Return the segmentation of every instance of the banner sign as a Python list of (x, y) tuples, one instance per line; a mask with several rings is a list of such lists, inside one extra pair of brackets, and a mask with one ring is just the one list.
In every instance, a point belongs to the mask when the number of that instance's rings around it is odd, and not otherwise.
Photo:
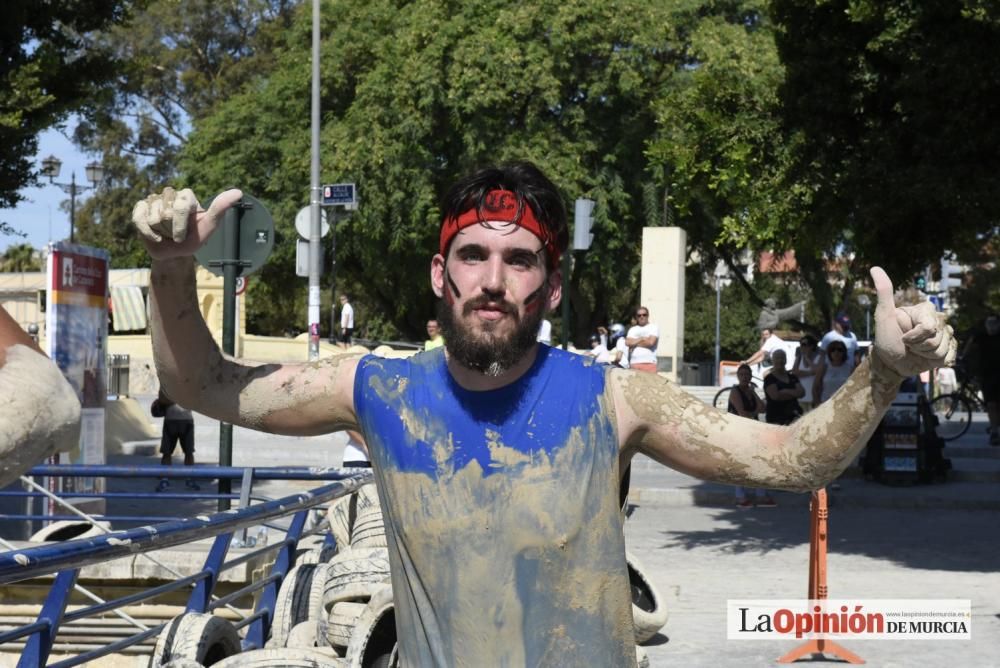
[[(108, 323), (108, 301), (109, 255), (106, 250), (76, 245), (64, 242), (50, 244), (47, 269), (47, 290), (46, 335), (49, 354), (77, 393), (82, 405), (80, 439), (78, 446), (69, 452), (55, 455), (55, 462), (77, 464), (105, 464), (104, 434), (105, 424), (105, 405), (107, 393), (106, 362)], [(58, 493), (103, 492), (104, 479), (86, 478), (64, 478), (61, 489), (52, 489)]]

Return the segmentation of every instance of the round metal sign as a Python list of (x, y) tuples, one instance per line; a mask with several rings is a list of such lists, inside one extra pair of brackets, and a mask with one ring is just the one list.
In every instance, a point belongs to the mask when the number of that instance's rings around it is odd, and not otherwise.
[[(273, 249), (274, 243), (274, 226), (273, 219), (264, 205), (254, 197), (246, 194), (235, 204), (237, 225), (235, 258), (224, 257), (224, 244), (226, 220), (231, 214), (228, 210), (209, 239), (195, 254), (197, 261), (212, 273), (222, 277), (224, 265), (231, 261), (238, 262), (236, 276), (246, 276), (255, 272), (263, 266)], [(211, 205), (210, 201), (202, 205), (207, 208)]]
[(244, 294), (247, 288), (249, 277), (245, 276), (239, 276), (236, 280), (236, 285), (235, 294), (238, 296)]
[[(311, 218), (311, 206), (306, 206), (299, 210), (295, 218), (295, 229), (301, 238), (308, 240), (310, 236)], [(322, 208), (320, 209), (321, 217), (321, 237), (325, 237), (329, 231), (330, 227), (326, 210)]]

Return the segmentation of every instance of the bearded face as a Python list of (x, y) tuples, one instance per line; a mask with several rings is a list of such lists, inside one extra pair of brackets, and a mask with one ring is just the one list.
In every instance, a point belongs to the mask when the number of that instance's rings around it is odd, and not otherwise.
[(539, 326), (546, 312), (558, 299), (559, 281), (545, 267), (545, 252), (539, 239), (526, 229), (510, 223), (469, 226), (459, 232), (452, 243), (447, 258), (437, 254), (432, 263), (432, 285), (440, 298), (437, 315), (450, 359), (469, 369), (491, 376), (497, 376), (510, 369), (529, 354), (536, 342)]
[[(478, 371), (488, 376), (498, 376), (513, 366), (528, 353), (535, 344), (538, 330), (544, 315), (542, 308), (530, 311), (522, 317), (515, 305), (507, 302), (491, 302), (489, 297), (485, 295), (460, 305), (449, 305), (442, 299), (437, 302), (437, 316), (445, 341), (445, 346), (450, 356), (465, 367)], [(511, 319), (512, 327), (502, 327), (496, 322), (484, 322), (477, 327), (472, 324), (475, 311), (486, 306), (495, 306)], [(455, 314), (460, 309), (462, 314)]]

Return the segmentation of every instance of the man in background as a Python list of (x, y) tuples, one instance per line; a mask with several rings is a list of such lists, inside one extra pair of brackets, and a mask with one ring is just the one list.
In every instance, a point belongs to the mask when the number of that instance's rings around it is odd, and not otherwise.
[(436, 319), (427, 320), (426, 328), (428, 339), (424, 345), (424, 350), (427, 351), (444, 346), (444, 340), (441, 334), (439, 323)]
[(342, 293), (339, 298), (342, 308), (340, 321), (341, 331), (339, 346), (346, 349), (351, 345), (352, 337), (355, 325), (353, 308), (346, 293)]
[(649, 309), (641, 305), (635, 312), (636, 325), (630, 328), (626, 336), (626, 345), (630, 349), (629, 368), (641, 371), (656, 373), (657, 369), (656, 353), (658, 338), (658, 326), (649, 322)]
[(826, 351), (829, 344), (833, 341), (842, 341), (847, 349), (847, 360), (853, 367), (858, 347), (857, 337), (851, 330), (851, 322), (846, 313), (840, 313), (835, 318), (831, 330), (825, 334), (820, 343), (820, 349)]

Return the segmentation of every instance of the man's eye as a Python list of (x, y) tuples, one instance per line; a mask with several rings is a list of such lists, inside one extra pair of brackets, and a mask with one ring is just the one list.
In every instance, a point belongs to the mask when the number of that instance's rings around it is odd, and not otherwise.
[(535, 260), (534, 256), (522, 255), (517, 255), (508, 260), (509, 264), (521, 268), (532, 268), (535, 264)]
[(481, 254), (477, 252), (473, 251), (462, 253), (461, 257), (462, 261), (467, 262), (479, 262), (483, 259)]

